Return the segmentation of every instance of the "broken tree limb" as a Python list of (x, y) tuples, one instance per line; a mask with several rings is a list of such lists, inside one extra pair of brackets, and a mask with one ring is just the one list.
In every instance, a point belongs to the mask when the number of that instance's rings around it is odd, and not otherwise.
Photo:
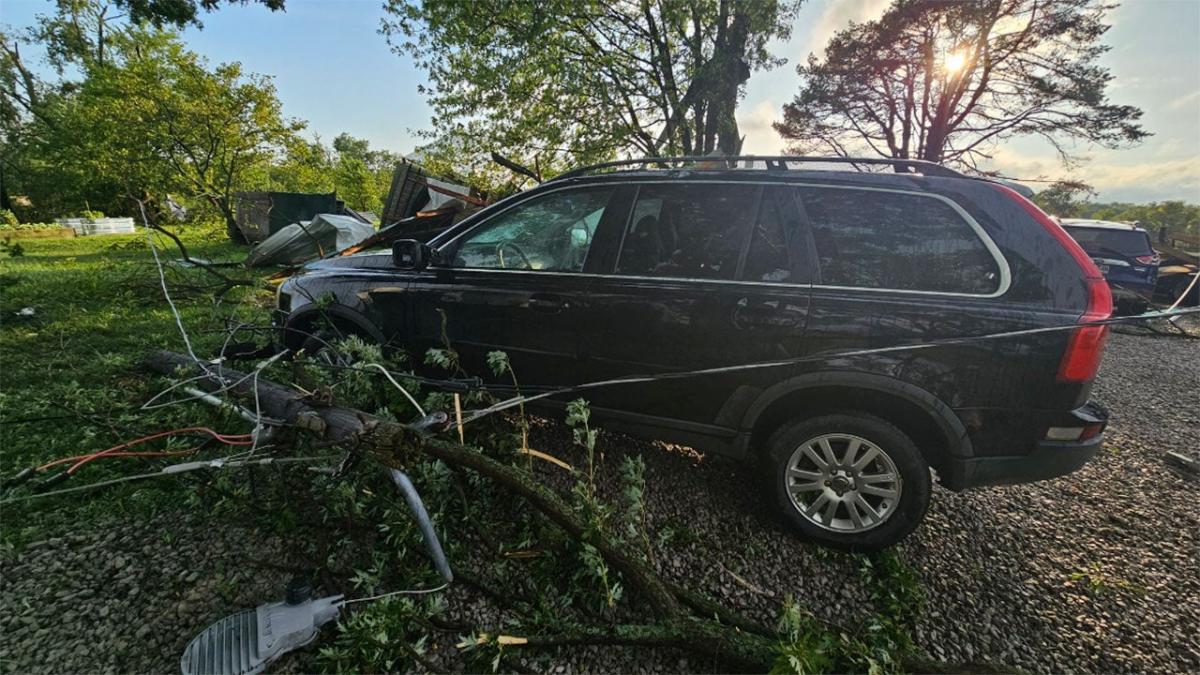
[(491, 159), (498, 164), (516, 173), (530, 178), (539, 184), (545, 182), (539, 173), (506, 157), (495, 151), (491, 151)]
[(147, 200), (139, 199), (133, 196), (129, 195), (139, 205), (143, 226), (161, 234), (170, 239), (179, 250), (182, 260), (220, 279), (224, 287), (216, 294), (218, 298), (238, 286), (251, 286), (255, 284), (252, 280), (229, 277), (216, 269), (216, 267), (225, 265), (198, 260), (191, 257), (187, 248), (178, 235), (154, 222), (148, 217), (145, 206)]
[[(318, 437), (324, 444), (352, 446), (385, 465), (400, 468), (420, 457), (435, 458), (456, 469), (470, 469), (493, 480), (499, 486), (523, 497), (575, 539), (592, 545), (611, 568), (620, 573), (628, 588), (646, 600), (658, 623), (602, 626), (561, 626), (557, 634), (527, 636), (525, 643), (508, 647), (530, 648), (593, 644), (675, 647), (713, 656), (753, 672), (769, 670), (779, 652), (779, 633), (721, 605), (703, 595), (664, 581), (645, 560), (629, 556), (618, 544), (600, 537), (577, 516), (571, 506), (520, 468), (500, 462), (464, 445), (428, 437), (411, 428), (358, 411), (333, 405), (327, 394), (311, 396), (259, 377), (256, 382), (245, 373), (213, 364), (204, 364), (208, 377), (192, 382), (197, 388), (211, 392), (222, 390), (248, 399), (257, 393), (261, 413)], [(200, 367), (187, 355), (157, 350), (147, 355), (142, 364), (152, 371), (170, 376), (203, 374)], [(906, 655), (902, 667), (919, 672), (995, 672), (988, 666), (947, 668)], [(826, 620), (821, 620), (831, 635), (852, 635), (854, 631)], [(481, 580), (472, 580), (475, 586), (487, 584)], [(504, 597), (491, 588), (493, 597)]]
[(777, 632), (766, 626), (760, 624), (722, 606), (702, 594), (698, 593), (668, 582), (671, 591), (683, 604), (692, 609), (697, 616), (714, 617), (719, 621), (747, 633), (770, 638), (776, 636)]
[(677, 648), (714, 656), (752, 672), (759, 672), (770, 666), (776, 652), (776, 641), (758, 635), (740, 634), (714, 622), (688, 618), (682, 618), (655, 625), (624, 624), (601, 628), (588, 626), (575, 627), (568, 632), (556, 635), (522, 637), (523, 642), (511, 642), (510, 646), (533, 648), (586, 645), (638, 646)]
[[(583, 644), (667, 646), (708, 654), (758, 673), (772, 668), (782, 643), (793, 639), (725, 608), (704, 596), (665, 582), (646, 561), (626, 554), (619, 543), (605, 540), (576, 515), (572, 506), (520, 468), (492, 459), (475, 448), (426, 436), (412, 428), (355, 410), (333, 405), (327, 390), (309, 394), (212, 363), (199, 364), (190, 356), (167, 351), (150, 352), (141, 363), (146, 369), (169, 376), (200, 376), (189, 384), (209, 393), (223, 391), (246, 399), (257, 395), (261, 414), (318, 437), (323, 445), (348, 445), (389, 467), (400, 468), (418, 458), (437, 458), (454, 469), (469, 469), (489, 478), (499, 487), (520, 495), (578, 541), (591, 544), (612, 569), (620, 573), (627, 587), (647, 601), (657, 621), (649, 624), (635, 623), (620, 625), (555, 625), (556, 633), (527, 636), (522, 643), (506, 643), (507, 648), (545, 648)], [(901, 668), (918, 672), (1001, 672), (994, 664), (941, 664), (899, 651), (896, 656)], [(826, 633), (812, 633), (832, 643), (854, 639), (856, 631), (819, 618)], [(486, 586), (485, 580), (473, 580), (473, 585)], [(855, 664), (862, 665), (858, 654), (851, 657)]]
[(683, 615), (683, 607), (664, 583), (645, 563), (596, 533), (557, 494), (536, 482), (524, 471), (492, 459), (464, 445), (427, 437), (401, 424), (381, 419), (360, 411), (324, 404), (286, 387), (215, 364), (207, 365), (203, 372), (189, 356), (167, 351), (149, 353), (142, 363), (149, 369), (165, 375), (209, 375), (193, 383), (200, 389), (212, 392), (227, 387), (231, 394), (249, 397), (256, 393), (262, 414), (303, 430), (328, 443), (352, 445), (366, 452), (382, 464), (402, 469), (421, 455), (441, 460), (453, 466), (467, 468), (487, 477), (522, 497), (577, 540), (590, 545), (646, 599), (656, 616), (669, 619)]

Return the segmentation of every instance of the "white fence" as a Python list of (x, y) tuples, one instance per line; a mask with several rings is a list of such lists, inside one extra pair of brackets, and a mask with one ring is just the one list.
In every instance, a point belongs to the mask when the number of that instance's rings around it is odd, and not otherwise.
[(135, 227), (133, 219), (129, 217), (122, 218), (104, 218), (96, 219), (74, 218), (61, 218), (57, 220), (59, 224), (70, 227), (74, 230), (77, 236), (120, 234), (130, 234), (135, 233)]

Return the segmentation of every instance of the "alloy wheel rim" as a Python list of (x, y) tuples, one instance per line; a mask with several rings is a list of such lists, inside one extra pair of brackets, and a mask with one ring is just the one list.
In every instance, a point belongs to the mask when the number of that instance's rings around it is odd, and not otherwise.
[(787, 461), (783, 480), (792, 505), (805, 520), (823, 529), (840, 533), (859, 533), (877, 528), (889, 519), (897, 508), (902, 494), (903, 482), (894, 461), (880, 446), (862, 437), (843, 433), (831, 433), (817, 436), (799, 444)]

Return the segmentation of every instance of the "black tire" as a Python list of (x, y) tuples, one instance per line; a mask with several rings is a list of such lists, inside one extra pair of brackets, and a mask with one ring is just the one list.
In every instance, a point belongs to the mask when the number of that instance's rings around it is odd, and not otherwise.
[[(930, 500), (931, 486), (930, 468), (913, 441), (892, 424), (872, 415), (852, 412), (839, 412), (784, 424), (769, 437), (763, 470), (773, 504), (791, 527), (806, 538), (830, 547), (859, 552), (873, 552), (892, 546), (910, 533), (922, 520)], [(812, 506), (826, 490), (829, 494), (822, 503), (827, 504), (863, 487), (847, 480), (831, 485), (831, 481), (824, 481), (825, 488), (809, 488), (817, 492), (801, 492), (794, 502), (788, 485), (797, 478), (789, 478), (789, 466), (795, 453), (802, 453), (801, 445), (829, 435), (850, 435), (874, 445), (894, 465), (899, 477), (899, 498), (892, 503), (871, 495), (882, 521), (863, 531), (851, 532), (828, 529), (806, 517), (797, 504)], [(850, 521), (848, 506), (835, 506), (835, 514), (847, 514), (845, 518), (832, 518), (831, 523)], [(866, 467), (879, 466), (885, 459), (879, 458)], [(855, 524), (864, 511), (856, 506)], [(811, 495), (816, 496), (806, 502), (798, 501)], [(823, 513), (815, 513), (814, 518), (823, 519)]]

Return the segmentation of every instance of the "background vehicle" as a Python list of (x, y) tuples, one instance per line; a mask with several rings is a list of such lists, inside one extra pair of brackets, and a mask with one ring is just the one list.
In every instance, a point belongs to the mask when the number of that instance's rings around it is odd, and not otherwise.
[[(376, 254), (321, 261), (281, 286), (279, 304), (284, 343), (295, 349), (324, 324), (419, 353), (448, 337), (469, 372), (483, 373), (487, 351), (504, 350), (524, 385), (565, 386), (635, 375), (656, 375), (653, 381), (590, 389), (584, 394), (605, 427), (739, 458), (763, 467), (766, 493), (796, 530), (827, 544), (868, 551), (895, 543), (919, 524), (930, 498), (932, 468), (949, 489), (1039, 480), (1074, 471), (1097, 451), (1108, 413), (1087, 401), (1108, 328), (1086, 324), (1111, 314), (1110, 288), (1086, 254), (1054, 221), (1008, 187), (919, 162), (821, 160), (843, 170), (817, 170), (801, 159), (769, 158), (651, 160), (677, 168), (645, 169), (646, 159), (582, 169), (495, 204), (424, 244), (399, 241), (392, 256)], [(865, 350), (1056, 326), (1068, 329), (928, 348), (849, 355)], [(882, 165), (900, 172), (877, 173), (844, 170)]]
[(1154, 300), (1157, 303), (1170, 306), (1176, 303), (1185, 307), (1200, 307), (1200, 284), (1193, 283), (1200, 271), (1200, 236), (1183, 232), (1173, 232), (1161, 227), (1155, 240), (1155, 248), (1161, 258)]
[(1095, 220), (1073, 219), (1061, 219), (1061, 224), (1093, 260), (1110, 285), (1118, 313), (1133, 314), (1144, 312), (1153, 299), (1159, 271), (1160, 257), (1151, 244), (1150, 235), (1142, 228), (1132, 224)]

